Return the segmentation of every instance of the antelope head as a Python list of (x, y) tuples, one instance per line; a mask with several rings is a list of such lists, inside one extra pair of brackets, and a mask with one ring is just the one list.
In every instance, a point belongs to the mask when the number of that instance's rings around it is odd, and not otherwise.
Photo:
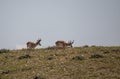
[(68, 41), (68, 46), (73, 47), (72, 44), (74, 43), (74, 39), (73, 41)]
[(41, 42), (40, 44), (41, 40), (42, 39), (38, 39), (36, 43), (36, 45), (40, 45), (41, 47)]

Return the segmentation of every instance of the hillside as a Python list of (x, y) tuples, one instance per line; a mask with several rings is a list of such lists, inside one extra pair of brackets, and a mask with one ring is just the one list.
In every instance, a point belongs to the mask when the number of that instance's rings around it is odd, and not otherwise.
[(61, 49), (53, 48), (51, 47), (43, 49), (28, 50), (22, 49), (24, 50), (16, 50), (4, 51), (0, 52), (0, 79), (120, 79), (120, 47), (111, 47), (93, 46), (89, 47), (85, 46), (86, 47), (80, 47)]

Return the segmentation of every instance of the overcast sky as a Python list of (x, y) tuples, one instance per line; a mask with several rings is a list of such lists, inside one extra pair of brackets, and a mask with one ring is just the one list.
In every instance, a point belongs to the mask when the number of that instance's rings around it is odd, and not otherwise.
[(73, 46), (91, 45), (104, 46), (120, 46), (120, 0), (0, 0), (0, 48), (6, 48), (11, 49), (20, 48), (24, 46), (25, 46), (27, 41), (31, 41), (36, 42), (37, 39), (40, 38), (43, 40), (41, 42), (42, 46), (38, 48), (46, 47), (55, 45), (55, 41), (58, 40), (66, 40), (64, 41), (74, 40), (75, 42)]

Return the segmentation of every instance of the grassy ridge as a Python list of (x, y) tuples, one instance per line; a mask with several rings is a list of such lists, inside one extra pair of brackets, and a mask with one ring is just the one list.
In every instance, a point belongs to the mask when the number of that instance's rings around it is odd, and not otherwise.
[(12, 50), (5, 53), (0, 53), (0, 79), (119, 79), (120, 77), (120, 47), (98, 47), (95, 46), (91, 47), (80, 47), (61, 49), (56, 49), (52, 48), (29, 50)]

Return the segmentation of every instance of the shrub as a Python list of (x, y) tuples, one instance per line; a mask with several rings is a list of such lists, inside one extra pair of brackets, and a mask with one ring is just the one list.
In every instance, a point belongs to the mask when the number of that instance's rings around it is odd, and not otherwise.
[(92, 45), (91, 47), (98, 47), (96, 45)]
[(71, 59), (75, 60), (84, 60), (85, 59), (83, 55), (78, 55), (80, 56), (76, 56)]
[(113, 52), (120, 52), (120, 49), (112, 49)]
[(90, 47), (87, 45), (82, 46), (85, 48)]
[(40, 76), (36, 76), (32, 79), (44, 79), (44, 78)]
[(7, 70), (4, 70), (2, 71), (1, 69), (0, 74), (7, 74), (11, 71)]
[(23, 55), (17, 58), (20, 59), (30, 58), (32, 57), (28, 54), (24, 55)]
[(90, 58), (103, 58), (105, 56), (98, 54), (93, 54), (93, 56), (92, 54)]
[(48, 59), (49, 60), (51, 60), (55, 58), (53, 56), (49, 56)]
[(7, 49), (0, 49), (0, 53), (8, 53), (10, 51)]
[(50, 46), (45, 49), (51, 50), (52, 49), (56, 49), (56, 46)]
[(105, 51), (103, 52), (104, 54), (111, 53), (109, 51)]

